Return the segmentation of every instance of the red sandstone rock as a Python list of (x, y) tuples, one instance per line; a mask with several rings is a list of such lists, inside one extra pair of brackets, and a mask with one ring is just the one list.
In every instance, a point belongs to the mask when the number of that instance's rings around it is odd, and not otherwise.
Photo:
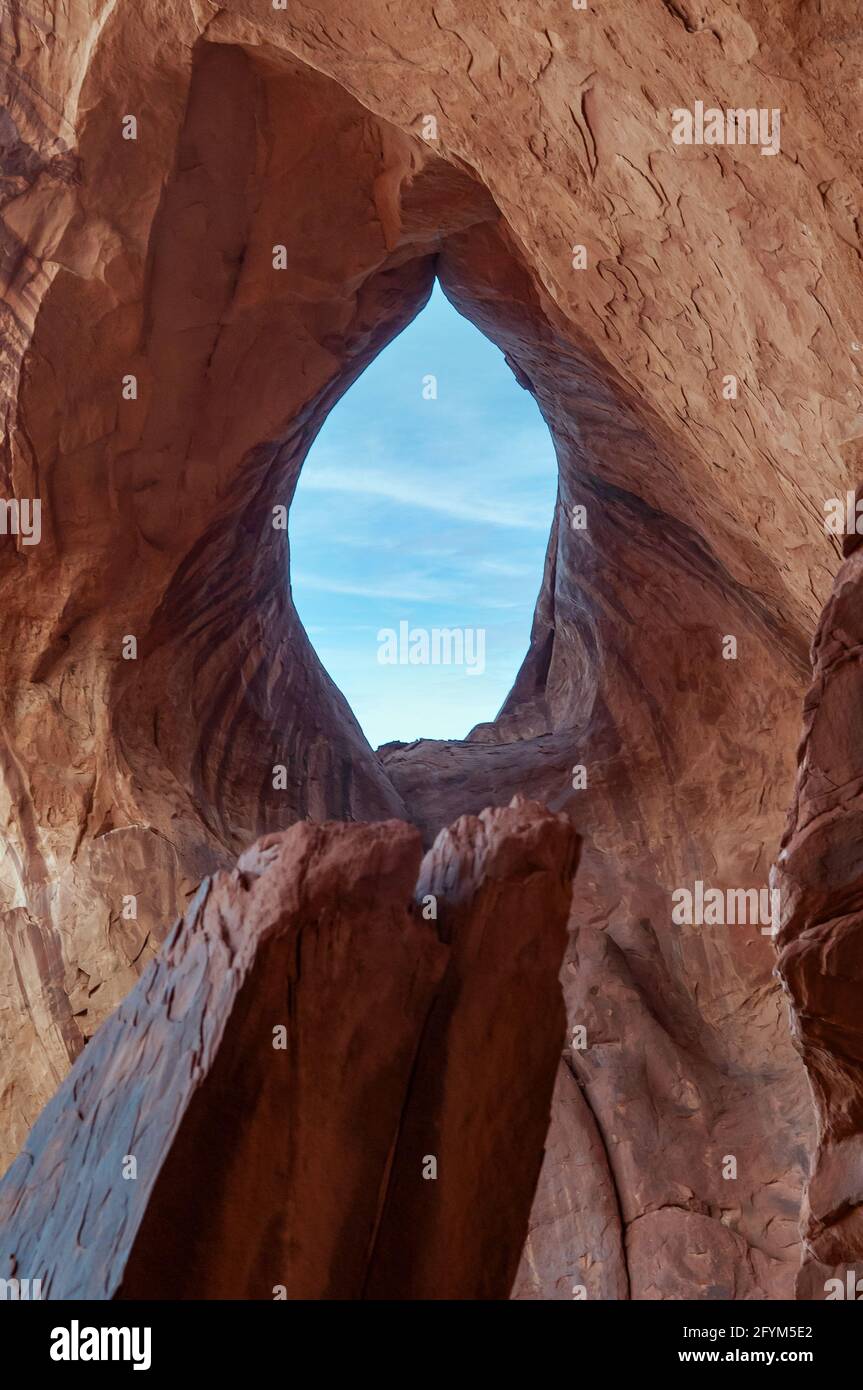
[(813, 642), (813, 680), (805, 702), (804, 732), (798, 754), (798, 778), (795, 798), (776, 867), (775, 882), (781, 894), (780, 970), (792, 1003), (793, 1034), (812, 1081), (818, 1119), (818, 1140), (803, 1213), (804, 1260), (799, 1282), (800, 1297), (824, 1299), (831, 1293), (828, 1280), (863, 1279), (863, 1025), (860, 1004), (863, 979), (863, 672), (863, 551), (856, 548), (841, 568)]
[[(512, 807), (461, 819), (437, 838), (420, 871), (416, 894), (422, 902), (429, 894), (441, 903), (440, 932), (451, 945), (448, 966), (427, 1020), (402, 1120), (367, 1289), (368, 1296), (413, 1299), (496, 1297), (511, 1290), (527, 1230), (527, 1216), (536, 1186), (548, 1126), (550, 1097), (566, 1020), (558, 983), (571, 897), (573, 833), (565, 817), (528, 816), (517, 800)], [(426, 1154), (437, 1154), (441, 1182), (423, 1185), (415, 1180)], [(516, 1242), (508, 1232), (507, 1207), (518, 1211), (520, 1186), (528, 1199)]]
[[(585, 1021), (590, 1045), (561, 1086), (519, 1288), (528, 1296), (564, 1296), (572, 1281), (596, 1296), (777, 1296), (789, 1291), (798, 1262), (797, 1206), (813, 1138), (806, 1074), (791, 1045), (769, 943), (755, 930), (674, 928), (669, 895), (699, 877), (723, 888), (765, 884), (789, 796), (808, 642), (840, 555), (822, 528), (822, 501), (857, 483), (861, 472), (860, 35), (850, 8), (839, 3), (602, 4), (577, 12), (564, 0), (438, 0), (402, 6), (332, 0), (275, 11), (263, 0), (81, 0), (74, 7), (9, 0), (0, 46), (8, 95), (2, 140), (0, 377), (4, 495), (44, 500), (43, 541), (31, 548), (0, 537), (0, 806), (7, 848), (0, 873), (0, 1138), (8, 1161), (87, 1040), (129, 991), (202, 875), (225, 867), (253, 839), (299, 820), (413, 818), (427, 840), (456, 817), (523, 792), (567, 813), (586, 834), (565, 979), (571, 1027)], [(528, 657), (500, 718), (460, 745), (422, 743), (375, 758), (311, 649), (290, 602), (286, 534), (272, 528), (272, 507), (288, 504), (309, 443), (339, 394), (424, 303), (435, 272), (455, 303), (498, 343), (550, 422), (560, 461), (560, 496)], [(704, 97), (782, 111), (782, 154), (767, 159), (752, 147), (679, 147), (670, 141), (671, 110)], [(842, 1101), (851, 1083), (829, 1049), (845, 1046), (845, 947), (824, 985), (801, 966), (812, 1029), (827, 1031), (819, 1085)], [(686, 1228), (708, 1254), (702, 1264), (658, 1258)], [(594, 1155), (586, 1187), (569, 1156)], [(739, 1159), (734, 1185), (719, 1175), (726, 1152)], [(125, 113), (139, 118), (137, 142), (120, 137)], [(737, 636), (738, 660), (722, 660), (723, 635)], [(124, 374), (137, 376), (138, 399), (121, 399)], [(273, 272), (273, 245), (287, 247), (287, 270)], [(122, 659), (124, 635), (137, 636), (138, 660)], [(421, 139), (424, 114), (438, 120), (437, 140)], [(586, 789), (572, 790), (573, 764), (588, 770)], [(587, 269), (573, 270), (572, 246), (586, 246)], [(588, 510), (586, 531), (570, 526), (576, 505)]]
[[(565, 1024), (559, 979), (577, 838), (566, 820), (522, 803), (461, 821), (439, 839), (421, 867), (418, 832), (398, 822), (364, 826), (299, 824), (286, 833), (264, 837), (227, 872), (205, 881), (159, 955), (115, 1014), (104, 1024), (42, 1115), (0, 1187), (0, 1268), (6, 1278), (41, 1279), (45, 1298), (247, 1298), (506, 1297), (519, 1260), (548, 1124), (550, 1095)], [(515, 1073), (514, 1084), (501, 1094), (498, 1069)]]

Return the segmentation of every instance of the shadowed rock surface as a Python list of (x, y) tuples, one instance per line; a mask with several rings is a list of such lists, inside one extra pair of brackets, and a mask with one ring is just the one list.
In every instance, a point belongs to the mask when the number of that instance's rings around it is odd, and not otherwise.
[[(567, 820), (523, 803), (457, 821), (422, 862), (418, 832), (398, 821), (365, 826), (303, 824), (263, 839), (241, 857), (234, 871), (208, 879), (135, 989), (98, 1033), (45, 1111), (0, 1187), (0, 1267), (7, 1278), (42, 1278), (44, 1298), (272, 1299), (279, 1285), (289, 1298), (506, 1298), (517, 1268), (547, 1131), (551, 1092), (566, 1021), (558, 982), (578, 840)], [(517, 1065), (517, 1081), (501, 1095), (495, 1068)], [(434, 897), (438, 920), (424, 918)]]
[(818, 1118), (818, 1141), (803, 1211), (804, 1259), (798, 1285), (802, 1298), (825, 1298), (827, 1279), (863, 1280), (863, 924), (863, 550), (855, 548), (840, 570), (813, 642), (813, 679), (806, 700), (795, 797), (775, 871), (775, 882), (782, 895), (779, 968), (791, 999), (795, 1039), (811, 1077)]

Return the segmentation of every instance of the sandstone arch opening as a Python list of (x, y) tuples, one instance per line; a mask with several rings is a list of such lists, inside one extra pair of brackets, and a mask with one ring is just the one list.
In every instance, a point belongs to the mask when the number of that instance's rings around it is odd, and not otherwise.
[[(10, 359), (9, 472), (22, 496), (51, 481), (42, 542), (31, 554), (4, 552), (7, 854), (4, 904), (12, 924), (4, 967), (3, 1095), (14, 1096), (11, 1152), (91, 1031), (124, 996), (200, 878), (264, 833), (302, 820), (412, 818), (428, 838), (457, 815), (523, 792), (569, 814), (587, 840), (564, 982), (571, 1022), (585, 1026), (591, 1050), (567, 1049), (521, 1296), (567, 1298), (586, 1268), (590, 1297), (767, 1297), (791, 1291), (797, 1261), (796, 1212), (809, 1139), (809, 1102), (773, 985), (770, 942), (668, 931), (669, 890), (710, 872), (717, 885), (763, 880), (787, 802), (809, 628), (823, 574), (823, 535), (796, 510), (788, 466), (822, 443), (808, 405), (771, 431), (773, 400), (788, 396), (777, 353), (762, 353), (741, 413), (715, 406), (721, 356), (751, 363), (753, 338), (728, 288), (742, 263), (774, 344), (782, 339), (784, 302), (711, 179), (729, 181), (716, 151), (704, 186), (717, 194), (708, 221), (688, 196), (685, 161), (628, 149), (648, 172), (617, 156), (618, 87), (592, 87), (570, 106), (564, 37), (516, 25), (506, 64), (467, 63), (455, 33), (418, 26), (417, 63), (405, 66), (396, 19), (389, 58), (363, 61), (296, 15), (289, 30), (224, 11), (166, 45), (161, 11), (119, 6), (106, 20), (110, 46), (76, 45), (90, 66), (82, 88), (73, 177), (57, 132), (34, 131), (39, 185), (12, 209), (15, 320)], [(558, 449), (561, 488), (527, 655), (499, 718), (463, 742), (431, 742), (374, 757), (307, 640), (289, 599), (284, 535), (272, 527), (273, 506), (289, 506), (307, 450), (335, 401), (420, 308), (436, 275), (465, 316), (496, 341), (540, 404)], [(504, 123), (483, 85), (525, 54), (535, 75)], [(146, 111), (145, 137), (118, 157), (120, 115)], [(424, 108), (454, 111), (435, 142), (424, 139), (416, 114)], [(649, 45), (643, 90), (676, 98)], [(732, 1202), (718, 1162), (726, 1152), (745, 1158)], [(844, 255), (815, 195), (806, 222)], [(632, 50), (593, 35), (606, 70)], [(132, 925), (117, 913), (117, 884), (138, 898)], [(799, 523), (803, 560), (776, 564)], [(744, 659), (722, 662), (720, 636), (735, 633)], [(120, 367), (138, 379), (136, 400), (120, 404)], [(572, 271), (574, 240), (591, 243), (587, 273)], [(848, 426), (830, 406), (822, 426), (841, 444)], [(824, 402), (839, 396), (804, 346)], [(117, 655), (128, 632), (139, 639), (135, 665)], [(544, 101), (545, 133), (536, 141), (528, 115)], [(426, 45), (442, 55), (434, 79), (425, 78)], [(748, 169), (746, 189), (768, 176), (767, 160)], [(575, 1168), (589, 1175), (580, 1189), (560, 1177)], [(655, 135), (655, 111), (631, 127)], [(581, 504), (590, 518), (583, 532), (570, 524)], [(41, 596), (35, 625), (22, 593)], [(573, 767), (588, 769), (587, 787), (575, 789)]]
[(374, 361), (330, 413), (303, 466), (290, 513), (291, 594), (301, 620), (328, 673), (345, 696), (372, 746), (425, 738), (461, 739), (476, 725), (492, 721), (510, 690), (526, 650), (554, 511), (558, 471), (551, 438), (531, 396), (520, 387), (497, 349), (453, 309), (437, 283), (421, 313)]

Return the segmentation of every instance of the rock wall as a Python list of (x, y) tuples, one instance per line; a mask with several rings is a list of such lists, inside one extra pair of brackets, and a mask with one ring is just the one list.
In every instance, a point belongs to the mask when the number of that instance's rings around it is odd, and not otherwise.
[(791, 1001), (795, 1040), (811, 1077), (817, 1115), (817, 1145), (803, 1213), (804, 1259), (799, 1278), (800, 1297), (825, 1298), (830, 1280), (839, 1280), (844, 1297), (863, 1295), (863, 1024), (859, 1000), (863, 978), (863, 863), (861, 859), (861, 757), (863, 753), (863, 686), (861, 682), (863, 551), (855, 547), (839, 573), (813, 642), (814, 676), (805, 701), (804, 733), (799, 747), (797, 789), (777, 862), (774, 881), (782, 896), (782, 924), (778, 940), (782, 976)]
[[(234, 870), (208, 879), (135, 989), (96, 1036), (42, 1115), (0, 1187), (0, 1265), (5, 1277), (39, 1281), (49, 1299), (210, 1299), (505, 1298), (513, 1282), (536, 1185), (565, 1018), (558, 982), (578, 840), (566, 818), (518, 803), (455, 823), (421, 862), (419, 835), (403, 823), (296, 825), (286, 833), (266, 836), (240, 857)], [(513, 1076), (504, 1096), (496, 1082), (499, 1066)]]
[[(791, 1291), (800, 1254), (796, 1217), (813, 1137), (810, 1097), (761, 927), (673, 924), (671, 893), (701, 880), (723, 891), (763, 887), (790, 794), (808, 641), (840, 556), (823, 527), (822, 501), (858, 481), (861, 458), (859, 219), (863, 194), (855, 115), (863, 73), (860, 30), (841, 4), (611, 0), (579, 12), (563, 0), (408, 0), (402, 4), (252, 0), (82, 0), (73, 7), (10, 1), (0, 32), (8, 99), (2, 134), (3, 495), (43, 501), (40, 544), (0, 536), (2, 908), (0, 954), (0, 1103), (7, 1160), (94, 1030), (128, 992), (197, 884), (257, 837), (302, 819), (411, 817), (428, 840), (458, 815), (526, 793), (569, 815), (586, 839), (563, 978), (573, 1045), (563, 1053), (547, 1156), (516, 1294), (523, 1297), (778, 1297)], [(436, 273), (454, 303), (497, 342), (549, 421), (560, 461), (560, 494), (528, 656), (501, 716), (462, 744), (390, 746), (377, 759), (313, 654), (291, 604), (286, 533), (275, 525), (322, 419), (363, 367), (422, 307)], [(781, 112), (781, 147), (674, 144), (671, 112), (696, 101)]]

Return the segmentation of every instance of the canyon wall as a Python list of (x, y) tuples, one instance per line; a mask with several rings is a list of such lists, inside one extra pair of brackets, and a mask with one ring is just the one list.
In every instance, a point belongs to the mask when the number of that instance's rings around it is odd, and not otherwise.
[(775, 884), (781, 895), (780, 970), (792, 1004), (795, 1040), (811, 1076), (817, 1116), (817, 1144), (803, 1212), (804, 1257), (798, 1285), (801, 1298), (823, 1297), (829, 1281), (839, 1279), (843, 1297), (863, 1295), (863, 1025), (859, 1000), (863, 977), (863, 864), (861, 826), (861, 758), (863, 754), (863, 615), (863, 554), (856, 536), (845, 545), (848, 554), (823, 613), (813, 644), (814, 673), (805, 703), (804, 734), (798, 750), (798, 785), (775, 870)]
[[(801, 1260), (797, 1217), (814, 1137), (810, 1093), (761, 921), (732, 926), (672, 922), (672, 893), (700, 880), (723, 891), (765, 887), (790, 797), (809, 639), (839, 562), (838, 543), (824, 533), (822, 501), (857, 483), (861, 462), (860, 158), (855, 120), (863, 78), (861, 34), (839, 4), (611, 0), (579, 12), (564, 0), (402, 0), (402, 4), (252, 0), (81, 0), (73, 7), (10, 0), (0, 31), (7, 98), (2, 130), (2, 371), (4, 497), (42, 500), (41, 542), (0, 536), (0, 800), (5, 852), (0, 869), (0, 1103), (5, 1164), (97, 1028), (132, 988), (203, 876), (228, 866), (251, 841), (300, 821), (412, 819), (428, 842), (459, 815), (524, 794), (568, 815), (585, 839), (562, 978), (570, 1028), (516, 1297), (757, 1298), (789, 1295)], [(375, 354), (421, 310), (436, 275), (456, 306), (503, 348), (519, 383), (535, 395), (557, 444), (561, 487), (528, 654), (502, 714), (461, 744), (388, 745), (377, 758), (316, 658), (292, 607), (284, 515), (306, 452), (327, 412)], [(671, 112), (697, 102), (781, 112), (781, 147), (674, 144)], [(820, 1045), (829, 1086), (845, 1043), (832, 1032)]]

